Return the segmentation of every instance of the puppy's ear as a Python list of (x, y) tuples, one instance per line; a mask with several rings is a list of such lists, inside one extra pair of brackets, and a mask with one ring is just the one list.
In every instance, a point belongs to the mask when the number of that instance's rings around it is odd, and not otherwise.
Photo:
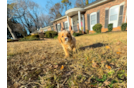
[(72, 36), (74, 32), (74, 31), (72, 29), (70, 32)]
[(68, 31), (69, 36), (72, 40), (72, 36), (71, 31)]
[(58, 39), (60, 43), (62, 43), (61, 38), (61, 33), (58, 33)]

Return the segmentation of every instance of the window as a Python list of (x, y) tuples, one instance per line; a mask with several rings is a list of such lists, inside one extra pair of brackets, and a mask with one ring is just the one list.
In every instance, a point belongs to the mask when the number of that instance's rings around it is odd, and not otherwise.
[(57, 27), (58, 31), (61, 31), (61, 27), (60, 24), (61, 23), (57, 24)]
[(92, 15), (91, 16), (91, 25), (96, 24), (96, 14)]
[(93, 27), (96, 23), (97, 25), (97, 12), (94, 12), (90, 14), (90, 30), (93, 30)]
[(116, 6), (112, 6), (109, 10), (109, 24), (112, 23), (113, 23), (113, 27), (117, 27), (118, 26), (118, 22), (119, 12), (119, 5), (114, 5)]
[(64, 28), (67, 29), (68, 29), (68, 21), (64, 22)]
[(112, 8), (110, 11), (110, 21), (118, 20), (117, 19), (119, 11), (118, 8)]

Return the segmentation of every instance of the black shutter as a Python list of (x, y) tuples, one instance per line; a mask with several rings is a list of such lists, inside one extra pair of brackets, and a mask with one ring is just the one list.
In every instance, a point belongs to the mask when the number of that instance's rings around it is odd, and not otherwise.
[(58, 33), (57, 25), (58, 24), (55, 25), (57, 31)]
[(65, 29), (65, 25), (63, 21), (63, 29)]
[(87, 14), (87, 21), (88, 25), (87, 23), (88, 29), (89, 31), (90, 29), (90, 14)]
[(109, 9), (107, 10), (105, 10), (105, 28), (109, 28), (108, 27), (109, 15)]
[(97, 14), (97, 23), (100, 23), (100, 11), (98, 11)]
[(119, 18), (118, 22), (118, 26), (121, 26), (123, 18), (123, 13), (124, 5), (121, 5), (120, 8)]

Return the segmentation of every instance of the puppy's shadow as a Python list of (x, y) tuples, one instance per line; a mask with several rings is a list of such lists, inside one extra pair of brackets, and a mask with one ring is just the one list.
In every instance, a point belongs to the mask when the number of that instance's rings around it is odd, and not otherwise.
[(80, 47), (79, 50), (84, 50), (88, 48), (93, 48), (102, 47), (107, 45), (109, 44), (98, 43), (96, 43), (88, 46)]

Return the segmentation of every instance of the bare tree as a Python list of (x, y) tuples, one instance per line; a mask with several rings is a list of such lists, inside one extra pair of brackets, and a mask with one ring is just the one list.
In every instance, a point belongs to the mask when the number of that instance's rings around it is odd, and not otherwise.
[(39, 7), (38, 4), (37, 4), (34, 2), (30, 0), (18, 0), (16, 1), (20, 3), (17, 4), (17, 6), (19, 9), (17, 11), (17, 15), (20, 17), (17, 18), (20, 22), (23, 26), (24, 24), (24, 26), (30, 33), (38, 29), (36, 28), (39, 28), (39, 23), (38, 25), (39, 21), (39, 13), (38, 15), (39, 11)]
[(39, 17), (40, 23), (39, 21), (39, 25), (43, 25), (40, 27), (43, 27), (51, 25), (51, 23), (52, 19), (50, 15), (41, 14)]
[(76, 0), (75, 5), (75, 7), (84, 7), (86, 4), (87, 2), (88, 4), (87, 0)]
[(53, 20), (62, 16), (63, 14), (62, 15), (64, 8), (64, 7), (62, 3), (55, 3), (57, 4), (53, 3), (53, 1), (52, 0), (48, 0), (46, 5), (45, 6), (46, 9), (44, 10), (50, 14), (51, 20)]
[(63, 4), (65, 8), (65, 10), (69, 9), (69, 8), (72, 4), (71, 5), (71, 1), (67, 0), (62, 0), (61, 3), (63, 3)]
[[(11, 23), (12, 18), (13, 19), (21, 18), (25, 13), (20, 7), (23, 5), (22, 1), (24, 0), (11, 0), (10, 3), (12, 4), (7, 4), (7, 27), (11, 35), (12, 35), (13, 39), (16, 39), (17, 37), (14, 32), (15, 32), (14, 29), (15, 31), (15, 27), (11, 28), (10, 26), (12, 26), (8, 24)], [(19, 11), (19, 16), (18, 14)], [(16, 24), (11, 24), (14, 25)], [(20, 1), (20, 2), (19, 3), (19, 1)], [(25, 9), (26, 9), (26, 8), (25, 7)]]
[[(13, 4), (7, 4), (7, 27), (10, 33), (14, 40), (15, 39), (17, 38), (15, 34), (11, 28), (10, 27), (8, 23), (13, 17), (15, 14), (16, 9), (14, 8), (16, 5), (16, 3), (11, 3)], [(13, 10), (14, 10), (14, 11), (13, 12)]]

